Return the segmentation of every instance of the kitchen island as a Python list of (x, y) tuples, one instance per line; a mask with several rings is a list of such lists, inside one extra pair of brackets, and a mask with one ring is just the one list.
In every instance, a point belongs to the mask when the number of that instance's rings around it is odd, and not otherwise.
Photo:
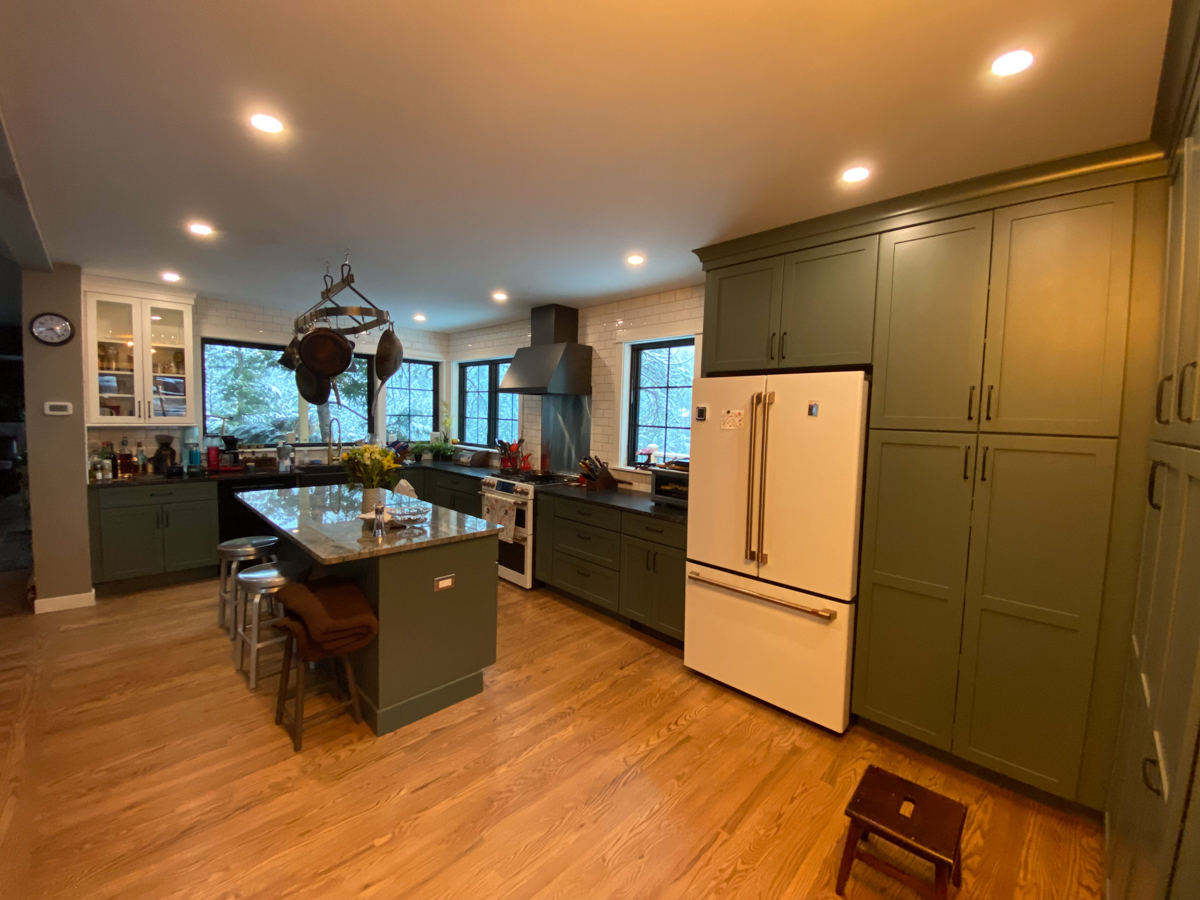
[(370, 525), (359, 519), (363, 504), (363, 489), (346, 485), (326, 485), (239, 493), (238, 499), (261, 517), (300, 554), (327, 573), (350, 578), (361, 587), (378, 616), (380, 627), (377, 639), (351, 657), (362, 700), (363, 714), (377, 735), (385, 734), (482, 691), (483, 669), (496, 661), (498, 525), (418, 500), (388, 494), (388, 506), (404, 513), (429, 511), (426, 525), (387, 532), (381, 539), (373, 538)]

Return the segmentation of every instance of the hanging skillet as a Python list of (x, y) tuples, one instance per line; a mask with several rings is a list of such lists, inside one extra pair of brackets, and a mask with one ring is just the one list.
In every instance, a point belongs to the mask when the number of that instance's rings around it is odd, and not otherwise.
[(399, 370), (403, 363), (403, 346), (393, 329), (389, 328), (381, 334), (375, 354), (374, 362), (375, 374), (381, 384), (386, 381)]
[(294, 371), (299, 363), (298, 349), (299, 345), (299, 338), (293, 337), (283, 352), (278, 362), (280, 365)]
[(345, 336), (330, 328), (320, 327), (311, 330), (299, 340), (299, 359), (313, 373), (328, 378), (333, 378), (346, 371), (350, 366), (353, 358), (353, 347)]
[(299, 394), (308, 402), (315, 405), (322, 405), (328, 402), (331, 389), (331, 378), (318, 375), (307, 368), (303, 363), (299, 363), (295, 370), (296, 383)]

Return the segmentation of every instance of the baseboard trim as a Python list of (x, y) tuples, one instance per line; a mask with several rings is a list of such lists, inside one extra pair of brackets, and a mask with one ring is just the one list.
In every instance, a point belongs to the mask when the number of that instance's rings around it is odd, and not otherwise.
[(96, 605), (95, 589), (83, 593), (46, 598), (39, 598), (35, 600), (34, 611), (37, 614), (47, 613)]

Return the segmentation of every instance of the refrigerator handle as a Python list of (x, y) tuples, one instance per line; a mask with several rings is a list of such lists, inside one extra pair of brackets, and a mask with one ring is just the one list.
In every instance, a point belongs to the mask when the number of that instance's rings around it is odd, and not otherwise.
[(762, 449), (760, 467), (759, 494), (757, 558), (760, 565), (766, 564), (768, 557), (764, 548), (765, 538), (765, 509), (767, 481), (769, 423), (769, 411), (775, 400), (775, 392), (771, 391), (763, 395), (763, 423), (761, 443)]
[(745, 560), (750, 561), (756, 561), (757, 555), (753, 547), (753, 502), (756, 444), (756, 430), (758, 406), (763, 396), (762, 392), (757, 392), (752, 395), (751, 402), (750, 443), (748, 458), (748, 473), (746, 503), (745, 548)]

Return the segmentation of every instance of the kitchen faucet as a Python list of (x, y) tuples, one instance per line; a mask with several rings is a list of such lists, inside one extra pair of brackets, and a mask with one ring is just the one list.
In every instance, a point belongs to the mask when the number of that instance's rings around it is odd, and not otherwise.
[(337, 445), (337, 458), (339, 461), (342, 454), (342, 432), (339, 419), (335, 417), (330, 417), (327, 435), (327, 459), (330, 464), (334, 464), (335, 460), (333, 453), (333, 427), (336, 423), (338, 436)]

